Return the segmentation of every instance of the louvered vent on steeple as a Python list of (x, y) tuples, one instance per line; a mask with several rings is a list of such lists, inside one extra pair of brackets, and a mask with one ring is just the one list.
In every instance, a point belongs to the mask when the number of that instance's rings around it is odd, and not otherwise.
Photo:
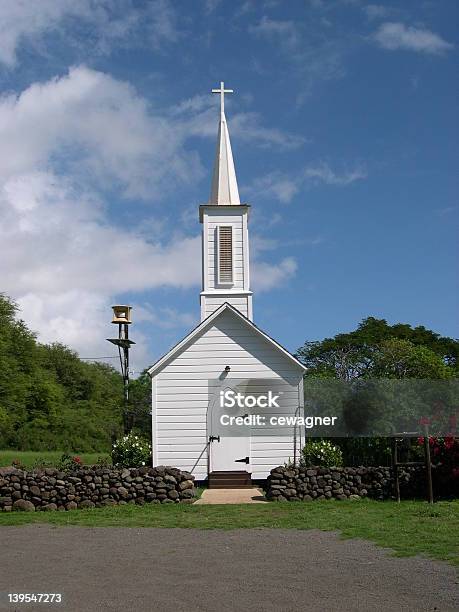
[(231, 284), (233, 281), (233, 261), (232, 226), (218, 226), (218, 284)]

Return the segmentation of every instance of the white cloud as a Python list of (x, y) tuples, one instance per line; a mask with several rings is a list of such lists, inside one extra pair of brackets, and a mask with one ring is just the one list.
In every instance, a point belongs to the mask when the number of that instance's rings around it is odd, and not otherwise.
[[(59, 35), (74, 47), (90, 48), (92, 53), (108, 53), (114, 45), (150, 45), (156, 49), (163, 49), (164, 45), (176, 42), (180, 36), (175, 9), (169, 0), (150, 0), (144, 6), (130, 0), (0, 0), (0, 62), (12, 69), (18, 62), (18, 55), (21, 47), (28, 44), (34, 46), (34, 53), (39, 52), (39, 47), (50, 33)], [(84, 33), (84, 41), (77, 38), (76, 28), (68, 27), (76, 21), (85, 24)]]
[(333, 170), (327, 162), (319, 162), (307, 165), (302, 171), (295, 174), (276, 171), (257, 178), (249, 185), (245, 187), (242, 191), (249, 198), (256, 198), (261, 192), (266, 197), (270, 197), (284, 204), (290, 203), (303, 187), (310, 183), (316, 185), (321, 183), (329, 185), (342, 186), (348, 185), (358, 180), (365, 179), (367, 174), (363, 167), (357, 166), (350, 170), (347, 169), (340, 171)]
[(66, 290), (71, 283), (72, 288), (81, 291), (96, 291), (101, 287), (110, 295), (122, 291), (139, 291), (160, 286), (189, 287), (200, 283), (200, 237), (178, 237), (166, 243), (150, 243), (141, 235), (108, 224), (102, 204), (93, 196), (77, 189), (66, 181), (48, 173), (36, 173), (16, 176), (4, 184), (0, 194), (0, 201), (3, 213), (0, 235), (4, 250), (10, 259), (9, 264), (4, 260), (2, 278), (6, 291), (24, 292), (31, 291), (40, 292), (44, 286), (48, 292), (58, 293)]
[(114, 187), (121, 187), (130, 196), (157, 198), (167, 186), (171, 178), (188, 182), (194, 176), (200, 177), (201, 170), (195, 156), (186, 155), (182, 148), (186, 132), (173, 129), (173, 125), (163, 117), (152, 115), (145, 100), (128, 84), (116, 80), (106, 74), (83, 67), (71, 68), (68, 75), (40, 84), (33, 84), (18, 96), (12, 94), (0, 98), (0, 154), (2, 158), (0, 177), (46, 166), (51, 155), (64, 151), (74, 172), (84, 170), (86, 180), (92, 178)]
[[(200, 238), (196, 236), (178, 238), (167, 243), (151, 243), (136, 233), (124, 231), (109, 224), (102, 205), (94, 195), (81, 192), (65, 180), (46, 173), (36, 173), (17, 176), (4, 184), (0, 194), (1, 221), (0, 226), (0, 241), (5, 255), (0, 262), (0, 274), (3, 290), (17, 299), (26, 321), (44, 342), (60, 341), (72, 347), (84, 356), (104, 356), (111, 353), (104, 340), (110, 332), (106, 325), (110, 315), (110, 305), (120, 291), (133, 295), (138, 291), (162, 286), (183, 287), (197, 286), (200, 279)], [(146, 337), (136, 327), (135, 368), (140, 370), (149, 359)], [(151, 322), (156, 326), (169, 328), (174, 320), (182, 325), (189, 320), (179, 313), (160, 311)]]
[(377, 31), (372, 35), (372, 39), (385, 49), (390, 50), (409, 50), (428, 54), (439, 55), (444, 53), (454, 48), (454, 45), (446, 41), (438, 35), (426, 29), (418, 28), (411, 26), (405, 26), (404, 24), (396, 22), (388, 22), (381, 25)]
[[(111, 359), (100, 359), (118, 368), (119, 364), (117, 349), (112, 345), (108, 343), (106, 339), (116, 337), (117, 330), (110, 322), (111, 314), (110, 303), (105, 296), (100, 294), (70, 289), (59, 294), (35, 293), (27, 293), (20, 297), (17, 301), (21, 311), (20, 315), (27, 323), (30, 328), (38, 332), (40, 341), (46, 343), (52, 343), (58, 341), (76, 350), (81, 357), (97, 359), (111, 357)], [(131, 353), (131, 368), (138, 372), (142, 371), (151, 358), (147, 338), (136, 325), (135, 334), (135, 345)]]
[[(345, 73), (343, 62), (344, 56), (348, 52), (349, 42), (338, 36), (332, 37), (329, 33), (325, 35), (314, 19), (304, 21), (289, 21), (275, 20), (264, 16), (259, 22), (248, 27), (249, 33), (258, 38), (268, 40), (274, 47), (279, 49), (285, 58), (292, 66), (300, 92), (296, 101), (300, 106), (311, 93), (314, 86), (321, 82), (343, 77)], [(251, 63), (259, 66), (259, 58), (253, 58)]]
[[(276, 147), (281, 150), (292, 150), (300, 147), (307, 141), (304, 137), (275, 128), (263, 125), (261, 117), (257, 112), (231, 112), (228, 116), (228, 121), (231, 137), (244, 142), (250, 142), (251, 146), (262, 148)], [(198, 95), (183, 101), (170, 109), (170, 116), (176, 120), (175, 126), (182, 125), (180, 129), (191, 135), (216, 138), (216, 110), (217, 98), (213, 102), (209, 95)], [(231, 101), (226, 101), (225, 105), (231, 107)]]
[(177, 14), (172, 3), (168, 0), (150, 0), (146, 5), (146, 11), (143, 15), (142, 12), (137, 13), (140, 21), (146, 20), (148, 38), (156, 49), (163, 49), (164, 43), (176, 43), (182, 36), (177, 24)]
[(253, 287), (258, 292), (266, 291), (284, 284), (293, 278), (297, 270), (297, 263), (293, 257), (286, 257), (277, 264), (269, 264), (264, 262), (256, 261), (253, 262), (251, 267), (252, 275), (251, 275)]
[(267, 251), (275, 250), (279, 245), (279, 240), (272, 238), (267, 238), (259, 234), (252, 233), (250, 241), (250, 254), (251, 258), (257, 258), (262, 252)]
[(265, 197), (271, 198), (279, 201), (282, 203), (289, 203), (299, 191), (301, 185), (301, 181), (298, 176), (293, 176), (277, 171), (276, 171), (255, 179), (249, 186), (244, 189), (244, 193), (247, 193), (249, 198), (254, 198), (261, 194)]
[(362, 9), (370, 21), (384, 18), (391, 14), (394, 10), (389, 7), (375, 4), (368, 4), (370, 5), (363, 6)]
[[(174, 189), (178, 181), (190, 183), (200, 171), (199, 160), (184, 150), (184, 144), (193, 131), (193, 126), (176, 118), (155, 114), (130, 86), (102, 73), (80, 67), (71, 70), (67, 76), (31, 86), (19, 95), (7, 95), (0, 99), (0, 238), (3, 256), (0, 260), (1, 289), (19, 301), (25, 319), (44, 341), (62, 341), (82, 353), (106, 354), (105, 341), (109, 308), (117, 294), (130, 295), (134, 303), (140, 301), (136, 293), (161, 287), (186, 288), (199, 287), (201, 271), (200, 235), (185, 235), (177, 231), (171, 236), (164, 236), (161, 218), (156, 232), (153, 221), (149, 223), (149, 232), (118, 226), (109, 212), (107, 193), (121, 185), (121, 196), (148, 193), (153, 201), (170, 181)], [(154, 309), (139, 303), (139, 316), (144, 310), (144, 321), (165, 329), (192, 324), (190, 315), (167, 308)], [(291, 264), (284, 261), (279, 264), (256, 264), (263, 272), (262, 289), (277, 285), (280, 272), (287, 276), (293, 273)], [(147, 359), (147, 341), (136, 329), (136, 361), (140, 370)]]
[(265, 37), (271, 39), (275, 39), (283, 48), (291, 48), (296, 46), (299, 41), (299, 34), (296, 23), (293, 21), (286, 21), (271, 19), (264, 15), (257, 24), (249, 26), (249, 32), (257, 36)]
[(358, 180), (364, 179), (368, 176), (366, 172), (362, 167), (357, 167), (352, 170), (345, 170), (340, 173), (332, 170), (328, 164), (324, 162), (319, 162), (321, 163), (308, 165), (304, 171), (304, 179), (316, 182), (322, 182), (329, 185), (348, 185)]
[[(182, 150), (184, 134), (174, 135), (172, 125), (165, 119), (152, 116), (145, 102), (129, 86), (101, 73), (84, 68), (75, 68), (65, 77), (29, 87), (20, 96), (10, 95), (0, 98), (0, 239), (4, 256), (0, 261), (0, 274), (3, 290), (18, 300), (25, 319), (45, 342), (62, 341), (84, 355), (95, 356), (110, 354), (105, 341), (110, 304), (119, 291), (134, 292), (161, 286), (186, 287), (197, 285), (200, 279), (200, 240), (198, 236), (177, 236), (165, 242), (149, 239), (139, 232), (123, 230), (112, 223), (107, 215), (106, 206), (98, 190), (102, 184), (118, 181), (130, 194), (142, 184), (154, 196), (170, 170), (161, 167), (169, 158), (177, 170), (173, 177), (187, 180), (186, 158)], [(136, 329), (136, 363), (147, 360), (147, 341)], [(76, 163), (69, 163), (64, 176), (53, 168), (56, 160), (60, 171), (62, 151)], [(163, 147), (166, 159), (162, 162)]]
[(264, 148), (273, 146), (281, 150), (292, 150), (300, 147), (306, 142), (305, 138), (299, 135), (285, 132), (276, 128), (262, 126), (260, 116), (254, 112), (247, 112), (245, 113), (237, 113), (231, 120), (230, 129), (231, 127), (231, 134), (235, 135), (239, 140), (246, 141), (256, 146)]
[[(204, 111), (208, 112), (212, 107), (212, 109), (216, 108), (216, 100), (213, 105), (210, 95), (199, 94), (181, 101), (170, 109), (170, 115), (176, 117), (194, 115)], [(215, 122), (215, 112), (213, 112), (214, 118), (214, 124)]]
[(87, 18), (90, 13), (90, 2), (83, 0), (76, 2), (72, 0), (61, 0), (57, 2), (53, 0), (41, 0), (37, 2), (33, 0), (0, 0), (0, 61), (11, 67), (17, 63), (17, 47), (26, 39), (33, 39), (57, 28), (66, 16), (75, 16)]
[(164, 307), (153, 309), (151, 305), (147, 304), (142, 305), (134, 304), (133, 310), (135, 311), (135, 321), (139, 323), (142, 322), (149, 322), (162, 329), (173, 329), (185, 327), (190, 328), (195, 325), (197, 321), (196, 314), (181, 312), (174, 308)]

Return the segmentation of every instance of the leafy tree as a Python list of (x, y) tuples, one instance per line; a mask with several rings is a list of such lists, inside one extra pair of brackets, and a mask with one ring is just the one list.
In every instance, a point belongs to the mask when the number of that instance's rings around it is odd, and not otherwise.
[[(373, 413), (380, 414), (378, 394), (366, 387), (374, 379), (420, 379), (441, 380), (459, 376), (459, 341), (441, 336), (423, 326), (413, 327), (407, 324), (390, 325), (383, 319), (368, 317), (361, 322), (356, 330), (319, 341), (305, 343), (297, 352), (297, 356), (308, 368), (305, 380), (308, 396), (320, 398), (321, 405), (336, 406), (345, 412), (350, 430), (357, 431), (359, 426), (365, 428), (365, 418)], [(352, 465), (362, 463), (375, 465), (390, 462), (390, 447), (388, 438), (336, 438), (331, 440), (342, 448), (345, 464)], [(402, 401), (401, 396), (386, 405), (396, 411), (396, 416), (386, 413), (388, 423), (405, 421), (409, 423), (414, 403), (407, 395), (408, 401)], [(325, 387), (320, 380), (325, 378), (348, 382), (361, 381), (354, 389), (348, 404), (341, 404), (339, 398), (339, 388), (335, 388), (333, 380)], [(427, 403), (429, 399), (428, 385), (424, 394), (419, 388), (415, 397)], [(390, 391), (390, 383), (385, 389)], [(438, 389), (434, 386), (432, 394)]]
[(86, 363), (80, 360), (75, 352), (61, 344), (44, 345), (37, 342), (36, 337), (17, 316), (18, 309), (15, 303), (6, 296), (0, 294), (0, 323), (2, 331), (0, 338), (0, 448), (15, 448), (23, 450), (63, 450), (77, 452), (105, 452), (110, 450), (112, 440), (122, 432), (122, 405), (123, 393), (121, 375), (108, 365), (97, 363)]
[(366, 375), (382, 378), (417, 378), (446, 379), (452, 377), (454, 369), (446, 363), (445, 359), (428, 347), (414, 344), (410, 341), (396, 338), (392, 338), (382, 342), (374, 351), (372, 364)]
[[(327, 378), (336, 378), (347, 381), (366, 376), (382, 376), (384, 372), (395, 374), (414, 377), (431, 377), (436, 372), (440, 378), (459, 374), (459, 340), (443, 337), (423, 326), (413, 327), (407, 324), (389, 325), (386, 320), (369, 317), (361, 322), (356, 330), (319, 341), (308, 341), (297, 352), (296, 356), (309, 368), (307, 376)], [(395, 362), (391, 366), (389, 362), (391, 354)], [(400, 361), (403, 352), (404, 360)], [(395, 339), (402, 343), (396, 344)], [(440, 361), (445, 367), (440, 367)]]
[(128, 421), (131, 429), (137, 430), (149, 438), (151, 435), (151, 414), (152, 400), (151, 379), (146, 369), (138, 378), (131, 381), (129, 387)]

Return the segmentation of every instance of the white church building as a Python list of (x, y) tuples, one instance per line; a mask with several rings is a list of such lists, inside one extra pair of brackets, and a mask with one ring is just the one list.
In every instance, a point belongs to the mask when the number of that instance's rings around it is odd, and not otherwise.
[[(254, 324), (250, 280), (249, 243), (249, 227), (250, 206), (240, 202), (238, 187), (224, 107), (224, 96), (233, 90), (225, 90), (222, 82), (220, 88), (212, 91), (220, 94), (221, 108), (216, 155), (209, 202), (199, 207), (199, 218), (202, 225), (202, 290), (200, 294), (201, 323), (148, 370), (152, 380), (152, 431), (153, 465), (167, 465), (190, 471), (198, 481), (209, 480), (209, 486), (248, 486), (251, 480), (265, 479), (272, 468), (298, 457), (305, 430), (295, 427), (279, 435), (256, 426), (246, 425), (235, 434), (226, 433), (217, 418), (223, 412), (217, 403), (222, 392), (244, 382), (246, 389), (257, 385), (266, 390), (275, 380), (285, 385), (280, 412), (293, 415), (303, 414), (303, 375), (306, 368), (284, 348)], [(244, 416), (244, 407), (237, 414)]]

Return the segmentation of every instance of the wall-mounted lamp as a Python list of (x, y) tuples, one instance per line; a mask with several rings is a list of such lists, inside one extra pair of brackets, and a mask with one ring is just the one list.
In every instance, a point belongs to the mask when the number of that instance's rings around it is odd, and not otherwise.
[(230, 372), (231, 368), (228, 364), (225, 368), (225, 372), (228, 372), (226, 373)]

